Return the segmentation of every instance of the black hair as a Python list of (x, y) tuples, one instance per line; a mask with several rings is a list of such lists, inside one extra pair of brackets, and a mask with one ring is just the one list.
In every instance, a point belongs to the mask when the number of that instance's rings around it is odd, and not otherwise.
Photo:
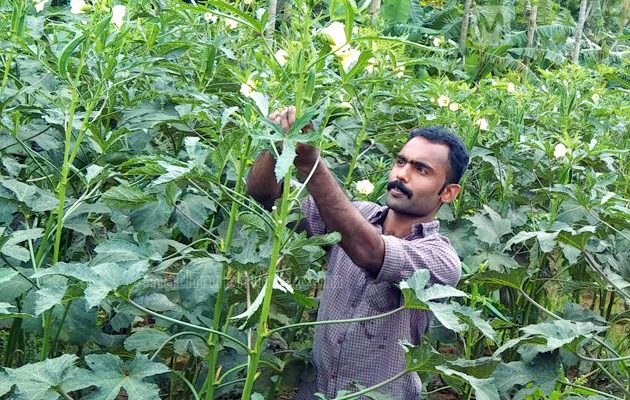
[(469, 160), (469, 154), (462, 140), (454, 133), (441, 126), (429, 126), (427, 127), (415, 128), (410, 131), (409, 136), (409, 140), (418, 137), (422, 137), (433, 143), (439, 143), (449, 146), (449, 160), (450, 166), (447, 177), (447, 183), (459, 183), (465, 169), (467, 168)]

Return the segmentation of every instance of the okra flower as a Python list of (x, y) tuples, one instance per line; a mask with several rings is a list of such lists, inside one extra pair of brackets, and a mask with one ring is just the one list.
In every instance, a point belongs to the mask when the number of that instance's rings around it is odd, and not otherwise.
[(554, 151), (554, 157), (557, 158), (565, 157), (568, 151), (567, 147), (564, 144), (560, 143), (559, 143), (555, 146)]
[(479, 118), (481, 119), (477, 119), (474, 123), (480, 130), (487, 131), (489, 127), (489, 125), (488, 121), (484, 118)]
[(374, 188), (374, 185), (368, 180), (363, 180), (356, 182), (355, 186), (358, 193), (364, 195), (368, 195), (373, 192)]
[(71, 9), (71, 13), (76, 14), (80, 14), (90, 9), (90, 6), (83, 0), (71, 0), (70, 3)]
[(597, 93), (593, 93), (592, 97), (591, 95), (591, 100), (595, 103), (599, 102), (600, 98), (600, 95)]
[(275, 52), (274, 57), (278, 63), (282, 66), (284, 66), (287, 62), (287, 58), (288, 54), (286, 50), (282, 49), (279, 49), (279, 50)]
[(454, 112), (459, 110), (460, 104), (456, 102), (451, 102), (449, 106), (449, 109)]
[(36, 12), (39, 12), (43, 11), (44, 8), (46, 3), (47, 3), (47, 0), (42, 0), (44, 1), (36, 1), (35, 0), (34, 5)]
[(226, 18), (224, 21), (227, 28), (231, 30), (235, 29), (238, 25), (238, 23), (237, 21), (232, 19)]
[(439, 37), (435, 37), (432, 42), (433, 46), (436, 47), (441, 47), (439, 46), (443, 43), (443, 39)]
[(208, 23), (216, 23), (218, 19), (218, 17), (212, 13), (206, 12), (203, 16), (204, 20)]
[(240, 92), (243, 96), (248, 97), (252, 96), (250, 95), (255, 92), (255, 84), (251, 78), (252, 77), (248, 78), (247, 82), (241, 84), (240, 88)]
[(510, 82), (507, 83), (507, 87), (506, 89), (508, 93), (514, 93), (516, 91), (516, 87), (515, 87), (514, 83)]
[(437, 103), (439, 107), (445, 107), (449, 105), (450, 101), (450, 100), (447, 96), (443, 95), (442, 95), (437, 99)]
[(122, 26), (124, 21), (124, 17), (126, 13), (126, 7), (123, 5), (115, 5), (112, 9), (112, 16), (111, 21), (116, 27), (120, 29)]
[(344, 71), (348, 72), (357, 62), (361, 53), (361, 51), (351, 48), (347, 49), (347, 50), (337, 53), (337, 56), (341, 64)]
[(327, 39), (330, 45), (333, 52), (335, 52), (348, 43), (345, 31), (345, 24), (335, 21), (329, 25), (321, 30), (321, 32)]

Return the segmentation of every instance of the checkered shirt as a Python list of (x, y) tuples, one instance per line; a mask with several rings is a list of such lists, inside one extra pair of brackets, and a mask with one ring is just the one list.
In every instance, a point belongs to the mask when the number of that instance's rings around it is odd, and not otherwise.
[[(385, 246), (384, 260), (379, 274), (375, 277), (353, 263), (339, 245), (334, 245), (329, 252), (329, 261), (318, 313), (317, 321), (356, 318), (381, 314), (399, 307), (402, 303), (400, 291), (396, 285), (411, 276), (416, 269), (424, 268), (430, 270), (431, 282), (455, 286), (458, 282), (461, 274), (460, 260), (447, 238), (439, 234), (439, 221), (413, 225), (411, 234), (402, 239), (389, 235), (382, 235), (382, 225), (389, 208), (369, 202), (354, 202), (355, 206), (382, 236)], [(430, 321), (430, 313), (418, 310), (404, 310), (385, 318), (357, 323), (322, 325), (316, 327), (313, 349), (315, 365), (317, 369), (317, 391), (332, 399), (339, 390), (356, 390), (356, 384), (367, 387), (377, 384), (401, 372), (405, 367), (405, 355), (398, 341), (405, 340), (417, 346)], [(401, 378), (383, 387), (379, 391), (396, 399), (419, 399), (421, 391), (421, 381), (416, 373), (408, 373)], [(301, 202), (307, 232), (312, 235), (323, 234), (327, 231), (312, 196)]]

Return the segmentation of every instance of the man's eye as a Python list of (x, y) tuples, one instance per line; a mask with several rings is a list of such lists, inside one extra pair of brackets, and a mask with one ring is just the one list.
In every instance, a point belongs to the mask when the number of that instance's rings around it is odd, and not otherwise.
[(406, 164), (406, 160), (404, 158), (400, 157), (396, 157), (395, 161), (396, 165), (401, 166), (405, 165)]
[(417, 172), (421, 173), (423, 174), (427, 172), (425, 167), (423, 166), (416, 166), (415, 168)]

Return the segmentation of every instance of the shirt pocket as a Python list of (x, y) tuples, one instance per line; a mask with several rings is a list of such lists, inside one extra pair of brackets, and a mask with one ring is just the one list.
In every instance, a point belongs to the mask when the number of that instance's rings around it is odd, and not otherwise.
[[(367, 285), (366, 293), (368, 308), (368, 315), (372, 316), (385, 313), (394, 310), (400, 306), (401, 296), (399, 289), (387, 281), (379, 283), (371, 283)], [(370, 338), (377, 336), (387, 336), (387, 333), (393, 333), (392, 329), (394, 328), (396, 316), (397, 314), (365, 322), (366, 335)]]

